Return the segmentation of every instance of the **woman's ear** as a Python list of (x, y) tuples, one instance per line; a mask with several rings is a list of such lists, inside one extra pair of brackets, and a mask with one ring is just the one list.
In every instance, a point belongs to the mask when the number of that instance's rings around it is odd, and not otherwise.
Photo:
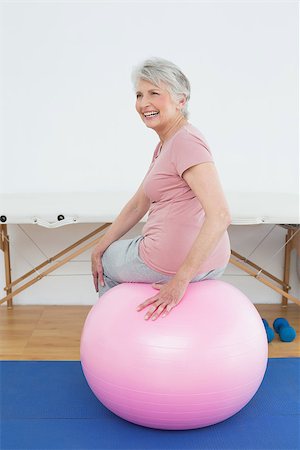
[(177, 107), (181, 112), (184, 107), (186, 103), (186, 98), (184, 95), (179, 101), (178, 107)]

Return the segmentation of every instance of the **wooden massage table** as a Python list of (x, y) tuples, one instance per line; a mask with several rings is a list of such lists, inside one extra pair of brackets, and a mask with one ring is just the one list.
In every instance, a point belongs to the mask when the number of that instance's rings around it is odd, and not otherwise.
[[(13, 297), (90, 248), (94, 246), (106, 229), (113, 221), (133, 194), (129, 192), (106, 192), (102, 191), (91, 193), (59, 193), (27, 194), (0, 194), (0, 248), (3, 252), (4, 260), (6, 285), (4, 289), (6, 293), (0, 300), (0, 304), (7, 302), (7, 307), (12, 308)], [(284, 273), (281, 280), (233, 250), (230, 262), (247, 273), (276, 291), (282, 295), (282, 306), (287, 306), (288, 299), (300, 305), (300, 300), (289, 294), (290, 253), (295, 246), (300, 258), (300, 235), (299, 196), (295, 194), (271, 193), (241, 193), (225, 192), (232, 215), (232, 225), (273, 224), (286, 228), (286, 236), (284, 245), (285, 251)], [(11, 280), (10, 244), (8, 230), (9, 224), (34, 224), (48, 228), (54, 228), (69, 225), (74, 225), (78, 223), (102, 223), (95, 230), (17, 279)], [(141, 222), (146, 222), (146, 215)]]

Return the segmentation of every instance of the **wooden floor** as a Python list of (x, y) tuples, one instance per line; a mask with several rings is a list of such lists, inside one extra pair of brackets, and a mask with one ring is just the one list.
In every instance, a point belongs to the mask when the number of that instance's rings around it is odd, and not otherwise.
[[(15, 306), (10, 311), (4, 306), (0, 306), (0, 360), (79, 360), (79, 354), (80, 338), (85, 319), (91, 307), (87, 306)], [(274, 340), (269, 345), (269, 357), (300, 357), (300, 335), (300, 307), (291, 303), (287, 309), (282, 309), (280, 305), (255, 305), (262, 317), (268, 320), (270, 326), (272, 326), (273, 320), (278, 317), (285, 317), (297, 332), (297, 339), (290, 343), (282, 343), (276, 334)]]

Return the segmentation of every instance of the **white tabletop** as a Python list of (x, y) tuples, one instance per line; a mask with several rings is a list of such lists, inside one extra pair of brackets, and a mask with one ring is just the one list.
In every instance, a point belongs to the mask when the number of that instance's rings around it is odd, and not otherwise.
[[(2, 223), (27, 224), (36, 224), (52, 228), (72, 223), (93, 223), (112, 222), (134, 193), (126, 192), (102, 192), (70, 193), (10, 194), (0, 194), (0, 214)], [(225, 192), (230, 208), (233, 225), (254, 224), (300, 224), (299, 209), (299, 197), (295, 194), (273, 193), (247, 193)], [(58, 220), (59, 215), (65, 216), (63, 220)], [(147, 215), (141, 221), (146, 222)]]

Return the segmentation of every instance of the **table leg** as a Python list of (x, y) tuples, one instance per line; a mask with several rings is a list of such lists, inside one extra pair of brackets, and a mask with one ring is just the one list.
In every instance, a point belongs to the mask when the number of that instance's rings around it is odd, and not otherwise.
[[(0, 247), (4, 254), (5, 277), (6, 286), (5, 288), (6, 292), (6, 296), (7, 295), (11, 294), (12, 290), (11, 287), (6, 287), (11, 285), (11, 271), (10, 252), (9, 237), (7, 231), (7, 225), (5, 224), (0, 224), (1, 241), (0, 246)], [(8, 309), (12, 309), (13, 305), (13, 298), (11, 298), (7, 301), (7, 305)]]

